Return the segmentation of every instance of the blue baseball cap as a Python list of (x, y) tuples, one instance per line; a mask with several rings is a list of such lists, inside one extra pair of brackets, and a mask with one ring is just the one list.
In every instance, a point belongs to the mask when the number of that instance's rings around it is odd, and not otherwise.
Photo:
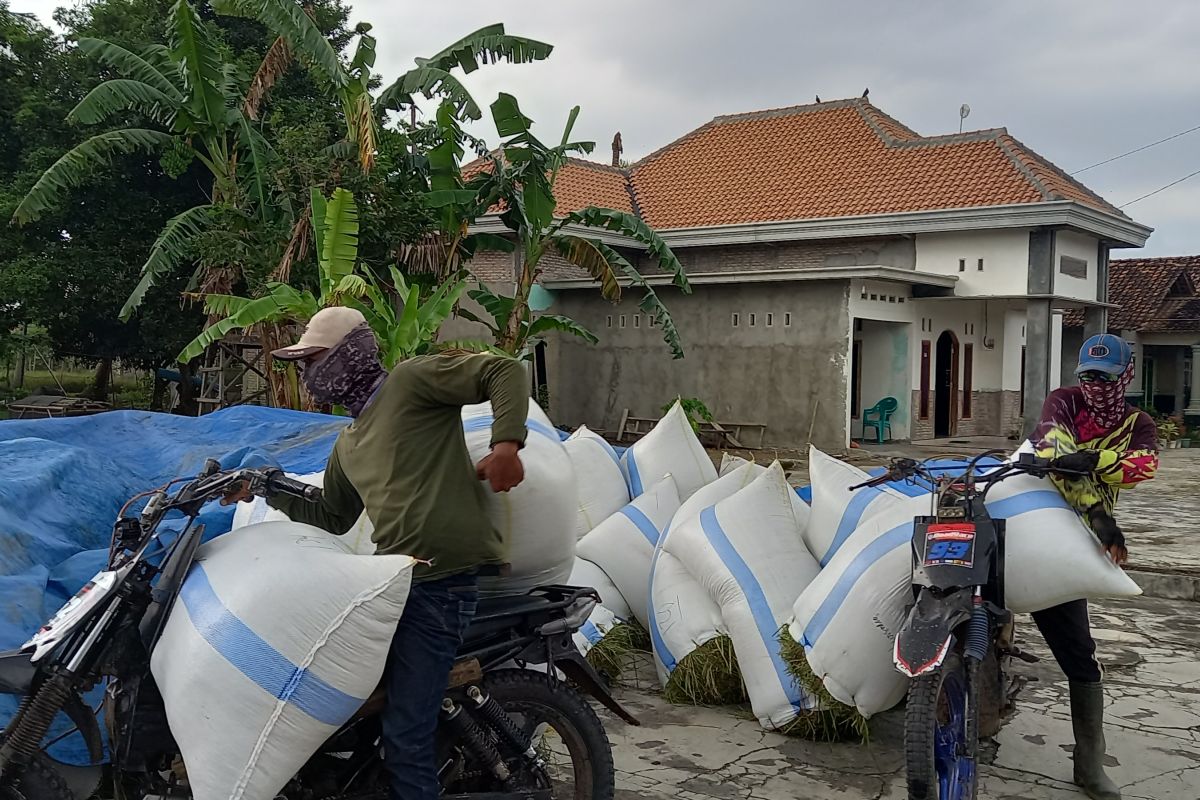
[(1079, 365), (1075, 371), (1076, 375), (1089, 371), (1099, 371), (1114, 375), (1121, 375), (1132, 361), (1133, 355), (1131, 345), (1120, 337), (1112, 334), (1098, 334), (1087, 339), (1082, 345), (1079, 355)]

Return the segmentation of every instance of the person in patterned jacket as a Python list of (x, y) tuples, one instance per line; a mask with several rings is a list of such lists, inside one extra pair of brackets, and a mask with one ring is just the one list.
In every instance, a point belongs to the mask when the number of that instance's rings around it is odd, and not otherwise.
[[(1125, 538), (1113, 515), (1120, 490), (1154, 477), (1158, 464), (1156, 425), (1147, 413), (1126, 403), (1125, 392), (1135, 373), (1131, 347), (1122, 338), (1109, 334), (1093, 335), (1082, 346), (1076, 371), (1080, 385), (1057, 389), (1048, 396), (1032, 440), (1039, 456), (1053, 459), (1053, 466), (1061, 470), (1052, 480), (1097, 536), (1109, 557), (1119, 565), (1128, 559)], [(1074, 780), (1092, 800), (1120, 800), (1120, 791), (1104, 771), (1103, 694), (1101, 669), (1095, 657), (1095, 643), (1090, 632), (1087, 600), (1078, 600), (1033, 614), (1034, 620), (1069, 682), (1072, 720), (1076, 746), (1074, 752)]]

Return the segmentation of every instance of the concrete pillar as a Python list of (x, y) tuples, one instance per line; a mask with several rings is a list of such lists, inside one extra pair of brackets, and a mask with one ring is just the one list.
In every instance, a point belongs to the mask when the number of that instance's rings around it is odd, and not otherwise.
[[(1098, 243), (1096, 299), (1100, 303), (1108, 303), (1109, 246), (1103, 242)], [(1107, 332), (1108, 307), (1089, 307), (1085, 310), (1084, 331), (1084, 338), (1101, 333)]]
[(1026, 304), (1026, 345), (1024, 387), (1025, 406), (1023, 435), (1029, 437), (1039, 421), (1041, 410), (1052, 386), (1052, 349), (1054, 345), (1051, 295), (1053, 291), (1056, 236), (1055, 231), (1042, 229), (1030, 232), (1029, 251), (1028, 291), (1030, 298)]
[(1176, 355), (1175, 362), (1175, 392), (1174, 409), (1173, 413), (1181, 413), (1185, 406), (1186, 398), (1185, 378), (1187, 355), (1185, 347), (1178, 347), (1173, 349)]
[(1200, 342), (1191, 345), (1193, 374), (1192, 379), (1192, 396), (1190, 401), (1184, 412), (1185, 416), (1190, 420), (1194, 418), (1200, 418), (1200, 391), (1197, 391), (1197, 385), (1196, 369), (1200, 362)]

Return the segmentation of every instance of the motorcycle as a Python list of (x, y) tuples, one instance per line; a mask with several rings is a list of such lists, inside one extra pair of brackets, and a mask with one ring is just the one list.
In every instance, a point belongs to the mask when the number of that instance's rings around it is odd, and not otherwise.
[[(315, 501), (321, 489), (290, 479), (278, 470), (223, 470), (211, 459), (195, 479), (182, 478), (132, 498), (119, 513), (113, 531), (107, 568), (86, 584), (19, 650), (0, 654), (0, 692), (23, 697), (17, 712), (0, 736), (0, 800), (87, 800), (105, 778), (103, 796), (126, 800), (189, 797), (186, 768), (169, 729), (164, 706), (150, 670), (150, 659), (196, 556), (204, 531), (197, 519), (203, 506), (242, 482), (258, 497), (280, 493)], [(594, 588), (546, 585), (525, 595), (481, 600), (452, 670), (435, 741), (439, 774), (446, 800), (611, 800), (616, 790), (611, 747), (601, 721), (581, 692), (586, 692), (624, 721), (639, 724), (614, 698), (572, 642), (572, 634), (581, 627), (600, 600)], [(314, 754), (278, 795), (286, 800), (361, 800), (386, 796), (378, 714), (387, 697), (379, 690)], [(107, 728), (108, 767), (66, 770), (46, 755), (46, 736), (58, 713), (65, 713), (86, 744), (92, 764), (101, 763), (105, 750), (98, 714), (84, 703), (84, 694), (97, 686), (104, 686), (102, 707)], [(160, 525), (171, 514), (185, 518), (182, 530), (171, 541)], [(144, 499), (140, 512), (130, 513), (135, 502)]]
[(851, 489), (905, 480), (931, 488), (931, 515), (915, 517), (911, 546), (913, 603), (894, 644), (893, 658), (896, 668), (910, 679), (905, 720), (906, 781), (910, 800), (974, 800), (977, 795), (979, 738), (994, 736), (1012, 706), (1014, 694), (1007, 671), (1013, 657), (1032, 663), (1038, 659), (1019, 650), (1014, 643), (1014, 614), (1004, 606), (1005, 519), (990, 517), (985, 504), (989, 489), (1005, 479), (1021, 473), (1043, 478), (1051, 472), (1051, 461), (1026, 454), (983, 470), (979, 463), (989, 457), (1008, 455), (998, 450), (975, 455), (956, 476), (911, 459), (896, 459), (882, 475)]

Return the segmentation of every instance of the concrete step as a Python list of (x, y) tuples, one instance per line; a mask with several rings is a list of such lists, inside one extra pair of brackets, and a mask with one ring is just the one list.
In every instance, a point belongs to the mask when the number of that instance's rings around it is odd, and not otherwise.
[(1200, 601), (1200, 575), (1188, 572), (1160, 571), (1143, 568), (1131, 567), (1126, 572), (1142, 589), (1145, 596), (1173, 600)]

